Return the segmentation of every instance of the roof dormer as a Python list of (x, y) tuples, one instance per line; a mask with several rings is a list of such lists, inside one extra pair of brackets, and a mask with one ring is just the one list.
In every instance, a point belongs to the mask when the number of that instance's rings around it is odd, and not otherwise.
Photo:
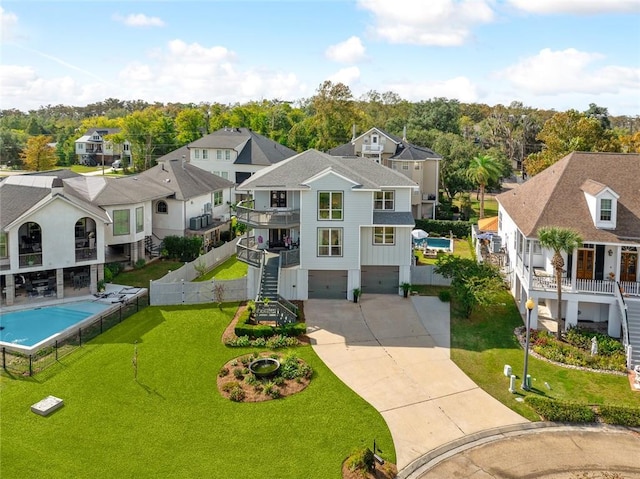
[(617, 202), (619, 195), (609, 187), (596, 181), (589, 179), (582, 184), (581, 188), (584, 193), (593, 222), (596, 228), (601, 229), (616, 229), (617, 206)]

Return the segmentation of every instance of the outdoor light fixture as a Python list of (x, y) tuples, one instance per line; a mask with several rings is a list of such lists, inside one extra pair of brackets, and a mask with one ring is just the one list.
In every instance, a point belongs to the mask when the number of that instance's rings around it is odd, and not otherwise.
[(524, 364), (524, 369), (522, 381), (522, 389), (529, 390), (530, 386), (528, 378), (528, 357), (530, 337), (530, 322), (531, 312), (534, 307), (534, 302), (532, 298), (528, 298), (525, 304), (527, 310), (526, 331), (525, 349)]
[(608, 255), (611, 256), (613, 255), (613, 250), (611, 249), (608, 250)]

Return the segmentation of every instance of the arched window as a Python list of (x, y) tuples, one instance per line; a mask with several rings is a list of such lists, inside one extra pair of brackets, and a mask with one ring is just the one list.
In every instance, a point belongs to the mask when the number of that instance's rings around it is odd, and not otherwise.
[(168, 212), (168, 207), (166, 202), (164, 201), (158, 201), (156, 208), (156, 212), (160, 214), (167, 214)]

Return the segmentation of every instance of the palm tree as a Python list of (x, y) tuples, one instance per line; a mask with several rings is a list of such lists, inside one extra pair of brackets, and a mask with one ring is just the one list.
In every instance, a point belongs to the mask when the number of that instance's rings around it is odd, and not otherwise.
[(563, 252), (569, 254), (582, 244), (583, 241), (579, 233), (571, 229), (567, 228), (551, 226), (538, 228), (538, 237), (541, 247), (552, 249), (554, 253), (552, 264), (555, 270), (558, 306), (557, 307), (557, 338), (561, 340), (562, 302), (562, 287), (561, 283), (564, 264), (564, 260), (562, 254)]
[(489, 155), (478, 155), (472, 159), (467, 172), (470, 180), (479, 185), (480, 199), (480, 208), (479, 217), (484, 219), (484, 197), (485, 187), (490, 181), (499, 179), (501, 175), (501, 167), (498, 161), (493, 157)]

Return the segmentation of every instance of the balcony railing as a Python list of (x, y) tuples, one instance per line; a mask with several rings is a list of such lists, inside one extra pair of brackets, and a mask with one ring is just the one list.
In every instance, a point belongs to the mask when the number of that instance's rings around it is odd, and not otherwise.
[(296, 266), (300, 264), (300, 248), (293, 248), (295, 249), (285, 250), (280, 252), (280, 267), (285, 267)]
[(42, 252), (38, 253), (27, 253), (19, 255), (19, 268), (27, 268), (37, 266), (42, 266)]
[(378, 153), (383, 151), (383, 146), (380, 144), (373, 144), (369, 145), (362, 145), (362, 152), (365, 153)]
[(298, 226), (300, 222), (300, 209), (285, 209), (257, 210), (243, 206), (241, 202), (236, 209), (236, 216), (238, 221), (253, 227), (265, 227), (269, 228), (290, 227)]
[(262, 264), (264, 254), (263, 250), (258, 249), (256, 245), (255, 237), (252, 236), (248, 237), (243, 237), (239, 239), (236, 245), (236, 255), (237, 259), (255, 267), (260, 267)]
[(97, 248), (82, 248), (76, 248), (75, 252), (76, 262), (88, 261), (97, 259)]
[[(583, 292), (597, 294), (616, 294), (617, 282), (608, 280), (600, 280), (578, 279), (572, 280), (568, 278), (562, 278), (561, 285), (562, 291), (568, 293), (581, 293)], [(543, 291), (557, 291), (557, 283), (554, 277), (550, 276), (546, 277), (533, 276), (532, 281), (532, 289)], [(626, 295), (633, 296), (640, 296), (640, 283), (636, 282), (620, 282), (620, 285)]]

